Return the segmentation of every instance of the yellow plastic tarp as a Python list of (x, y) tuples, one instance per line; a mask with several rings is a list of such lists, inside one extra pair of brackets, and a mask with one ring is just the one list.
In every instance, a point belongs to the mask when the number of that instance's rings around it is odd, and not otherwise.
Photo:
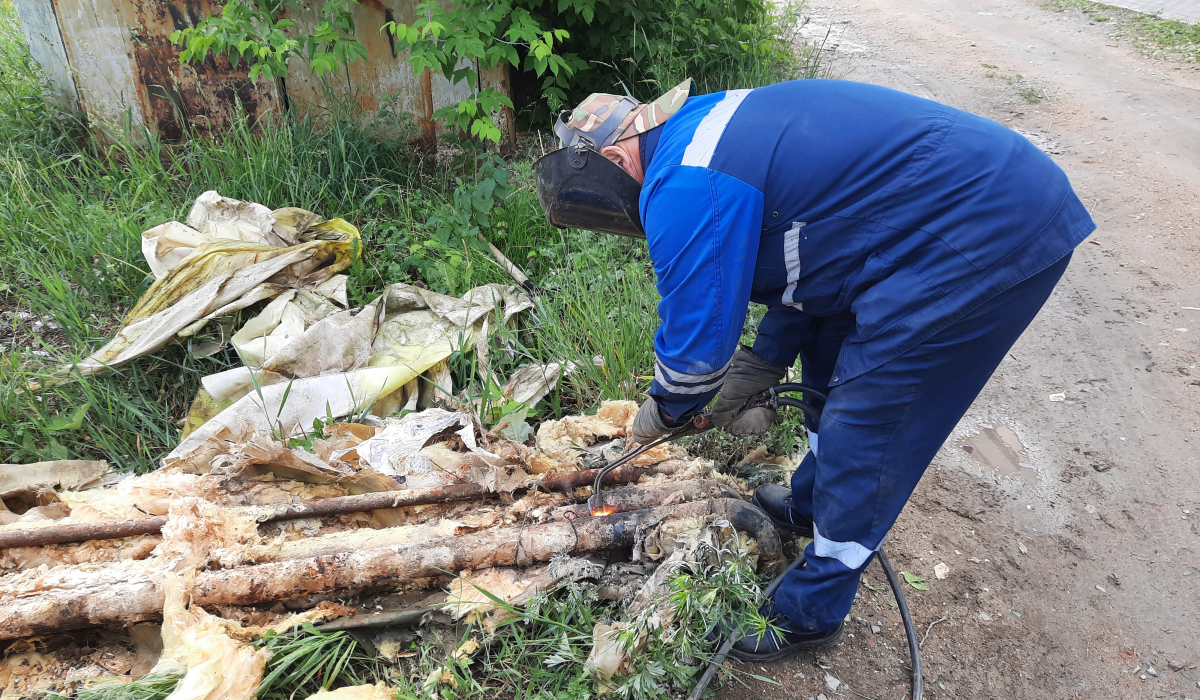
[[(76, 372), (85, 375), (95, 374), (161, 349), (178, 338), (194, 335), (210, 320), (293, 290), (303, 290), (346, 306), (346, 280), (339, 272), (350, 266), (362, 250), (359, 231), (341, 218), (316, 223), (317, 214), (293, 208), (270, 211), (260, 205), (224, 198), (211, 191), (197, 200), (187, 224), (162, 225), (143, 234), (143, 253), (158, 278), (125, 317), (123, 326), (109, 343), (77, 363), (60, 368), (55, 375), (65, 378)], [(35, 391), (45, 383), (32, 381), (28, 387)]]

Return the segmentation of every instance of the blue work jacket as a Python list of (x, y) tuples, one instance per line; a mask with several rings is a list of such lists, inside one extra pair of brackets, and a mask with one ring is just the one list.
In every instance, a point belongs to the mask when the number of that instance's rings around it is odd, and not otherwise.
[(843, 344), (830, 386), (843, 384), (920, 344), (978, 305), (1053, 264), (1070, 252), (1096, 227), (1062, 170), (1023, 136), (991, 120), (887, 88), (849, 81), (800, 80), (749, 90), (737, 90), (694, 97), (645, 140), (641, 214), (657, 278), (660, 324), (655, 339), (655, 377), (650, 391), (666, 414), (679, 421), (702, 409), (718, 391), (738, 343), (750, 300), (768, 306), (754, 349), (764, 360), (781, 365), (794, 364), (803, 330), (814, 316), (853, 313), (857, 326)]

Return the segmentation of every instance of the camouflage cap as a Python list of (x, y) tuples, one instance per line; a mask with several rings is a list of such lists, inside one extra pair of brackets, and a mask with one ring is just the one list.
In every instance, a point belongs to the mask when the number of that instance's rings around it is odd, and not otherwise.
[(620, 139), (643, 133), (663, 124), (683, 106), (689, 96), (695, 93), (694, 80), (688, 78), (649, 104), (639, 103), (631, 97), (600, 93), (592, 94), (582, 102), (560, 123), (565, 125), (565, 130), (555, 127), (565, 146), (569, 144), (564, 131), (589, 137), (596, 149), (610, 145)]

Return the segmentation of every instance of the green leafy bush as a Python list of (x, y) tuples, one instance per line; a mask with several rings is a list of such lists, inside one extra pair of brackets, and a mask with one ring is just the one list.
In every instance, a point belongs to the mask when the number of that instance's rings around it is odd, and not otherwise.
[[(502, 108), (515, 106), (512, 100), (492, 87), (477, 86), (478, 71), (504, 63), (518, 72), (517, 84), (525, 87), (518, 110), (527, 118), (541, 121), (592, 91), (625, 92), (647, 100), (688, 76), (696, 78), (705, 91), (760, 85), (814, 73), (816, 63), (794, 36), (802, 21), (795, 7), (778, 7), (765, 0), (656, 0), (634, 3), (617, 0), (460, 0), (447, 9), (439, 0), (425, 0), (417, 5), (413, 23), (387, 22), (383, 30), (394, 34), (397, 50), (408, 50), (407, 60), (414, 72), (437, 71), (454, 83), (465, 82), (474, 90), (471, 98), (438, 110), (434, 116), (481, 140), (498, 141), (502, 136), (495, 117)], [(183, 62), (203, 61), (211, 53), (226, 53), (234, 64), (247, 61), (252, 79), (286, 76), (289, 57), (300, 56), (318, 76), (367, 55), (365, 47), (353, 37), (355, 28), (351, 11), (358, 0), (326, 0), (319, 11), (322, 21), (308, 33), (302, 32), (287, 14), (299, 8), (299, 0), (229, 0), (219, 14), (203, 19), (197, 26), (173, 32), (171, 40), (183, 47), (180, 57)]]
[(798, 31), (805, 22), (802, 3), (781, 5), (763, 0), (655, 0), (651, 2), (628, 3), (614, 0), (570, 3), (565, 7), (556, 0), (527, 0), (538, 20), (566, 28), (570, 36), (560, 44), (565, 57), (581, 57), (589, 66), (565, 85), (560, 104), (549, 103), (551, 109), (575, 103), (594, 90), (630, 94), (644, 101), (655, 97), (687, 77), (695, 78), (701, 92), (759, 86), (794, 78), (814, 76), (818, 65), (812, 48), (798, 39)]
[(318, 76), (367, 55), (366, 46), (352, 38), (354, 31), (352, 8), (360, 3), (355, 0), (325, 0), (320, 11), (321, 20), (309, 34), (298, 32), (296, 23), (284, 16), (287, 9), (295, 9), (300, 5), (294, 0), (244, 0), (225, 3), (220, 14), (204, 19), (198, 26), (172, 32), (171, 42), (184, 45), (180, 57), (183, 62), (203, 62), (210, 53), (227, 55), (235, 69), (241, 60), (251, 65), (249, 76), (256, 81), (260, 74), (269, 79), (287, 75), (288, 61), (292, 56), (301, 56)]

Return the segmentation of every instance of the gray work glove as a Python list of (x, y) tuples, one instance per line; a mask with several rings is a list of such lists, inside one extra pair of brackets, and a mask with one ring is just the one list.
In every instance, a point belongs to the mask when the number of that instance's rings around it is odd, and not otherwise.
[(766, 433), (776, 418), (776, 410), (766, 407), (758, 407), (743, 411), (747, 399), (781, 382), (786, 375), (787, 367), (770, 364), (757, 356), (748, 348), (740, 346), (736, 352), (712, 410), (712, 418), (715, 426), (723, 428), (729, 433), (736, 436), (758, 435)]
[(652, 397), (648, 397), (646, 401), (642, 404), (634, 419), (631, 439), (640, 445), (645, 445), (662, 436), (669, 433), (674, 429), (667, 425), (666, 421), (658, 408), (656, 400)]

